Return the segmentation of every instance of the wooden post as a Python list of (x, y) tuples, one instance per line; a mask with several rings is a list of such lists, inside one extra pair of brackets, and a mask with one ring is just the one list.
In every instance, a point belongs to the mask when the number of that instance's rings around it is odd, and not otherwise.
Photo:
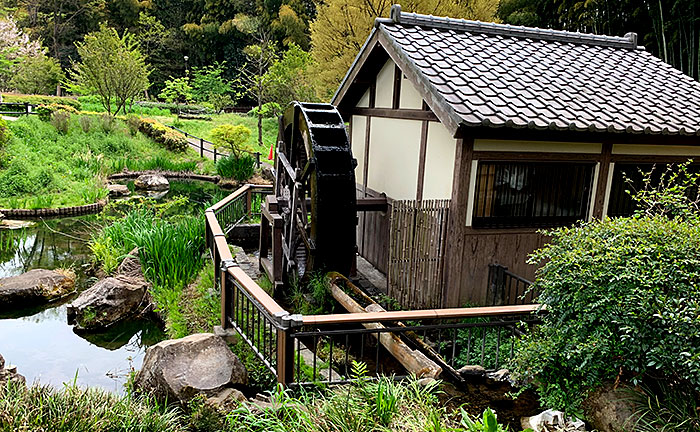
[(246, 213), (248, 218), (252, 218), (252, 188), (248, 188), (246, 192)]
[(287, 314), (281, 317), (282, 328), (277, 329), (277, 382), (285, 387), (294, 381), (294, 340), (291, 336), (292, 328), (292, 319), (291, 315)]
[(200, 138), (200, 157), (203, 157), (204, 151), (204, 142), (203, 138)]
[(213, 159), (215, 163), (217, 160), (217, 151), (216, 147), (214, 147), (213, 154)]

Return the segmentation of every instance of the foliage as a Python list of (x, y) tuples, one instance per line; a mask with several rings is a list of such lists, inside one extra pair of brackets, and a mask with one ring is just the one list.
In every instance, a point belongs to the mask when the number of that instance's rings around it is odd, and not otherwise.
[(11, 133), (9, 129), (6, 121), (0, 116), (0, 151), (1, 151), (10, 139), (11, 135)]
[(497, 422), (496, 414), (488, 407), (483, 413), (482, 417), (482, 421), (476, 419), (472, 419), (462, 408), (461, 411), (462, 419), (461, 423), (466, 432), (506, 432), (507, 429), (505, 428)]
[(180, 414), (176, 411), (168, 409), (160, 405), (153, 399), (131, 395), (121, 396), (95, 388), (81, 388), (70, 382), (62, 390), (55, 390), (50, 387), (36, 384), (29, 387), (12, 383), (0, 387), (0, 431), (12, 431), (27, 430), (103, 432), (122, 430), (135, 430), (153, 432), (178, 432), (184, 430), (180, 425)]
[(208, 102), (213, 108), (215, 113), (218, 114), (222, 112), (225, 108), (234, 105), (234, 99), (229, 95), (211, 94), (209, 97)]
[(158, 310), (165, 315), (167, 332), (172, 335), (186, 334), (186, 325), (182, 313), (182, 293), (185, 286), (192, 282), (203, 266), (204, 238), (204, 218), (195, 216), (164, 217), (164, 209), (144, 207), (132, 209), (122, 216), (118, 216), (111, 224), (106, 226), (90, 243), (97, 262), (110, 264), (121, 261), (131, 250), (137, 247), (145, 276), (152, 284), (150, 291)]
[[(319, 5), (316, 19), (311, 25), (311, 34), (312, 56), (316, 63), (315, 74), (319, 82), (319, 92), (318, 97), (322, 100), (329, 100), (345, 75), (373, 27), (375, 18), (388, 16), (392, 3), (381, 0), (370, 0), (358, 3), (352, 0), (329, 0)], [(412, 0), (401, 2), (402, 10), (408, 12), (426, 13), (438, 16), (449, 16), (455, 18), (477, 19), (483, 21), (492, 21), (498, 4), (497, 0), (474, 0), (462, 2), (454, 0), (445, 1), (437, 0)]]
[[(60, 134), (49, 122), (45, 122), (34, 116), (25, 116), (6, 125), (12, 133), (13, 139), (7, 142), (4, 152), (0, 153), (0, 208), (24, 208), (35, 205), (38, 199), (51, 202), (51, 207), (62, 207), (92, 203), (105, 197), (104, 176), (112, 172), (114, 161), (128, 159), (134, 164), (145, 163), (155, 160), (168, 160), (173, 165), (188, 163), (188, 167), (200, 167), (195, 163), (201, 159), (194, 152), (172, 153), (140, 134), (134, 137), (124, 131), (123, 121), (116, 119), (117, 130), (107, 134), (99, 127), (93, 127), (86, 133), (80, 126), (78, 116), (72, 116), (67, 134)], [(210, 162), (204, 162), (204, 167), (213, 170)]]
[(269, 118), (275, 118), (282, 113), (282, 106), (275, 102), (269, 102), (264, 104), (260, 107), (253, 107), (250, 112), (247, 113), (248, 115), (256, 117)]
[(153, 119), (146, 118), (142, 118), (139, 128), (140, 131), (147, 136), (160, 143), (168, 150), (176, 152), (183, 152), (188, 149), (189, 144), (185, 136), (179, 132), (167, 127)]
[(336, 303), (330, 291), (329, 279), (325, 273), (318, 272), (312, 274), (306, 282), (294, 281), (291, 285), (291, 294), (290, 299), (296, 313), (312, 315), (332, 313)]
[(628, 426), (632, 426), (633, 430), (639, 432), (664, 432), (668, 431), (681, 432), (697, 432), (700, 428), (700, 394), (685, 386), (676, 384), (672, 385), (662, 382), (656, 382), (653, 386), (645, 385), (641, 386), (639, 390), (628, 389), (629, 396), (628, 400), (633, 403), (636, 408), (634, 414), (629, 420)]
[(173, 114), (177, 114), (180, 110), (191, 111), (205, 111), (208, 109), (205, 107), (200, 105), (184, 104), (167, 103), (161, 102), (155, 102), (139, 101), (135, 102), (135, 106), (143, 109), (156, 110), (161, 110), (161, 113), (152, 112), (153, 115), (167, 115), (164, 111), (168, 111)]
[(516, 354), (514, 366), (519, 377), (539, 382), (538, 390), (546, 406), (575, 410), (588, 392), (607, 380), (625, 379), (637, 383), (649, 376), (669, 376), (700, 389), (700, 286), (697, 282), (700, 271), (700, 223), (656, 215), (614, 219), (550, 231), (551, 243), (533, 254), (530, 263), (543, 263), (532, 288), (540, 292), (539, 302), (547, 304), (548, 313), (542, 316), (543, 323), (536, 331), (525, 337)]
[(16, 72), (16, 67), (28, 59), (43, 54), (43, 50), (37, 41), (31, 41), (28, 35), (19, 28), (14, 20), (10, 18), (0, 18), (0, 89), (8, 88), (12, 75)]
[(55, 127), (57, 131), (64, 135), (68, 133), (70, 119), (71, 117), (71, 113), (67, 111), (63, 110), (58, 110), (51, 113), (51, 124)]
[(169, 103), (174, 103), (178, 104), (183, 103), (185, 104), (193, 100), (192, 88), (189, 83), (189, 79), (185, 77), (174, 78), (172, 77), (164, 83), (164, 88), (159, 95), (159, 97), (165, 100)]
[(700, 173), (693, 173), (689, 169), (692, 160), (682, 164), (669, 164), (656, 181), (652, 180), (657, 169), (656, 165), (648, 172), (642, 172), (642, 187), (639, 191), (627, 192), (632, 194), (632, 199), (637, 205), (638, 210), (636, 213), (641, 216), (649, 216), (660, 215), (668, 217), (679, 217), (685, 219), (697, 219), (700, 215), (700, 190), (698, 186), (700, 182)]
[(2, 94), (4, 102), (13, 103), (26, 103), (34, 105), (60, 105), (69, 106), (76, 110), (81, 110), (82, 108), (81, 103), (74, 98), (38, 95), (20, 95), (8, 93)]
[(171, 158), (162, 156), (156, 156), (145, 159), (117, 158), (112, 160), (110, 165), (112, 173), (124, 170), (133, 171), (148, 171), (152, 170), (159, 171), (167, 171), (176, 172), (178, 171), (193, 172), (197, 171), (198, 167), (197, 161), (190, 160), (176, 161)]
[(90, 132), (93, 124), (93, 119), (91, 116), (87, 115), (79, 115), (78, 120), (80, 127), (83, 131), (86, 134)]
[(108, 113), (112, 115), (112, 103), (116, 104), (115, 115), (122, 111), (126, 114), (127, 104), (149, 87), (148, 72), (144, 57), (140, 52), (136, 40), (133, 35), (126, 32), (120, 37), (116, 30), (102, 25), (99, 31), (87, 34), (83, 42), (76, 42), (76, 46), (81, 59), (80, 63), (74, 63), (71, 73), (72, 84), (71, 88), (79, 93), (94, 94), (98, 95), (104, 108)]
[(230, 153), (235, 159), (239, 159), (244, 151), (248, 150), (245, 145), (251, 134), (250, 129), (242, 125), (219, 125), (211, 131), (212, 142), (217, 149), (224, 149), (229, 150)]
[[(135, 101), (126, 107), (126, 111), (131, 114), (151, 116), (166, 116), (170, 115), (170, 110), (157, 107), (150, 107), (152, 106), (144, 107), (139, 101)], [(97, 95), (89, 95), (87, 96), (82, 96), (78, 97), (78, 101), (81, 103), (83, 111), (94, 112), (106, 112), (106, 111), (99, 98)], [(115, 112), (117, 107), (115, 103), (112, 103), (112, 111)]]
[(231, 178), (240, 181), (245, 181), (251, 178), (255, 172), (255, 160), (250, 154), (242, 154), (238, 157), (231, 155), (218, 159), (216, 166), (217, 174), (224, 178)]
[(57, 60), (42, 53), (39, 55), (28, 58), (18, 64), (10, 82), (10, 86), (22, 93), (37, 94), (50, 94), (55, 92), (58, 85), (65, 79), (65, 75), (62, 70)]
[(293, 101), (304, 101), (313, 102), (318, 100), (316, 94), (315, 81), (311, 72), (314, 66), (312, 58), (310, 54), (304, 51), (297, 45), (293, 43), (291, 43), (287, 51), (280, 58), (273, 62), (266, 74), (270, 87), (269, 91), (271, 99), (280, 106), (285, 106)]
[(71, 114), (78, 114), (77, 110), (71, 106), (54, 103), (46, 105), (41, 105), (37, 106), (35, 111), (38, 115), (40, 119), (45, 120), (50, 120), (54, 112), (61, 111)]
[(620, 36), (630, 31), (638, 32), (639, 42), (654, 55), (696, 79), (700, 79), (700, 59), (697, 55), (697, 48), (700, 43), (700, 30), (696, 24), (700, 16), (700, 10), (696, 1), (690, 0), (627, 1), (611, 2), (568, 0), (501, 0), (497, 14), (504, 22), (512, 24)]
[[(214, 63), (214, 64), (194, 69), (193, 74), (191, 94), (194, 99), (199, 102), (205, 102), (210, 100), (212, 96), (230, 96), (233, 91), (231, 84), (223, 78), (224, 68), (224, 63)], [(167, 81), (166, 86), (167, 89)]]

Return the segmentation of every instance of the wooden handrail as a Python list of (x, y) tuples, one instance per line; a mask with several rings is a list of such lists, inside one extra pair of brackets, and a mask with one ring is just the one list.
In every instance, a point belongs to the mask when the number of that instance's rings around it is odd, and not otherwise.
[(391, 321), (401, 321), (429, 319), (466, 318), (520, 315), (527, 315), (542, 310), (546, 310), (545, 306), (538, 304), (532, 304), (528, 305), (502, 306), (438, 309), (426, 310), (395, 311), (381, 312), (353, 313), (324, 315), (309, 315), (303, 316), (303, 325), (311, 325), (341, 324), (374, 322)]
[(230, 267), (227, 272), (238, 281), (244, 289), (254, 297), (256, 301), (266, 309), (270, 314), (274, 316), (278, 314), (288, 314), (288, 312), (281, 306), (251, 278), (239, 267)]
[(268, 189), (272, 189), (273, 185), (263, 185), (249, 184), (245, 184), (229, 195), (222, 200), (211, 206), (209, 210), (216, 212), (235, 199), (251, 190), (255, 190), (258, 189), (263, 190)]

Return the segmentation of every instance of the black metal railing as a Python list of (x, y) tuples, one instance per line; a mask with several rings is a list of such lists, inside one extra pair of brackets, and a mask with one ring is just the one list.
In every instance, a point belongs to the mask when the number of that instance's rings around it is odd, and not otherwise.
[[(168, 127), (185, 135), (189, 145), (199, 151), (200, 156), (202, 157), (206, 154), (211, 154), (214, 162), (217, 162), (218, 158), (230, 156), (229, 154), (220, 152), (211, 141), (193, 135), (172, 125), (168, 125)], [(261, 167), (261, 153), (244, 150), (244, 152), (254, 156), (257, 168)], [(191, 137), (195, 142), (189, 140)]]
[(499, 264), (490, 264), (488, 276), (488, 292), (487, 305), (497, 306), (504, 305), (518, 305), (531, 304), (535, 302), (537, 298), (537, 293), (530, 289), (532, 282), (509, 271), (508, 268)]

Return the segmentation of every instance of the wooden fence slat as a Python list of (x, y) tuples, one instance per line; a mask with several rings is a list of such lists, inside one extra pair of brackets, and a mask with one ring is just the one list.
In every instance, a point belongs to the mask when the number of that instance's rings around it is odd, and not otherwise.
[(442, 286), (444, 262), (444, 250), (449, 204), (449, 200), (436, 200), (414, 201), (395, 201), (391, 211), (390, 226), (388, 274), (388, 295), (399, 302), (403, 308), (419, 309), (439, 307), (442, 303)]

